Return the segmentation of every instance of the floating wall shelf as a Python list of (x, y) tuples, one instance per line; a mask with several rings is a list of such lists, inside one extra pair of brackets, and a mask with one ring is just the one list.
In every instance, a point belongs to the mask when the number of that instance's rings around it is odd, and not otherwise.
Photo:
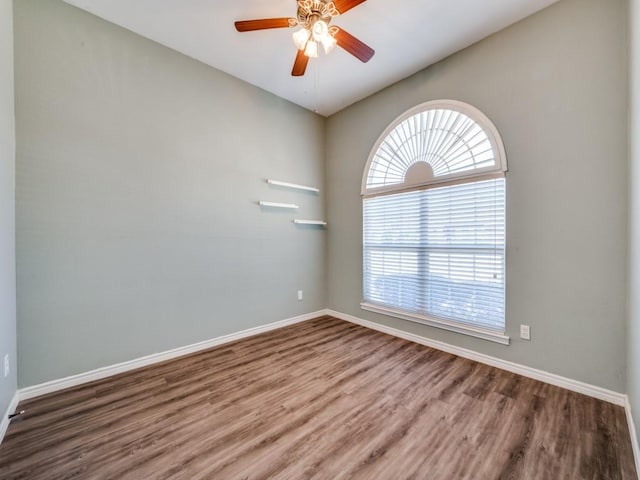
[(297, 184), (271, 179), (265, 179), (268, 184), (279, 186), (295, 189), (309, 191), (317, 193), (319, 192), (319, 189), (315, 187)]
[(272, 202), (268, 201), (258, 201), (259, 205), (262, 207), (282, 208), (285, 209), (298, 209), (299, 207), (298, 205), (289, 203)]
[(297, 224), (306, 225), (327, 226), (327, 222), (320, 220), (312, 220), (298, 219), (293, 219), (293, 223)]

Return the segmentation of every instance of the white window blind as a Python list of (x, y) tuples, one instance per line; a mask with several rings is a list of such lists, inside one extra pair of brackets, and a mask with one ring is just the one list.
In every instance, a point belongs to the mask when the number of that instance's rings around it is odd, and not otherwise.
[(427, 324), (506, 344), (510, 341), (505, 334), (505, 174), (507, 167), (505, 150), (498, 131), (484, 114), (471, 105), (453, 100), (434, 100), (414, 107), (400, 116), (385, 129), (371, 151), (363, 177), (363, 278), (364, 296), (363, 309)]
[(364, 199), (364, 298), (365, 302), (441, 319), (497, 333), (505, 331), (505, 181), (502, 177), (492, 179), (373, 197)]
[(434, 178), (449, 177), (491, 169), (496, 165), (495, 153), (488, 135), (478, 124), (462, 112), (441, 108), (434, 108), (418, 112), (400, 123), (384, 137), (377, 149), (368, 172), (366, 187), (371, 189), (404, 183), (406, 171), (417, 161), (427, 162), (432, 167)]

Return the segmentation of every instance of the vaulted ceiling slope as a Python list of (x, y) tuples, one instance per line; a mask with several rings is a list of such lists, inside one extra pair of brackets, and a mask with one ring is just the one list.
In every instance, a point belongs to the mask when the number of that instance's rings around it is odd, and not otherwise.
[(235, 20), (296, 16), (296, 0), (65, 0), (66, 2), (234, 76), (321, 115), (329, 116), (354, 103), (552, 4), (558, 0), (368, 0), (331, 21), (374, 48), (375, 56), (367, 63), (362, 63), (339, 47), (330, 53), (310, 60), (304, 77), (291, 77), (291, 69), (297, 52), (291, 38), (293, 29), (286, 28), (240, 33), (234, 29)]

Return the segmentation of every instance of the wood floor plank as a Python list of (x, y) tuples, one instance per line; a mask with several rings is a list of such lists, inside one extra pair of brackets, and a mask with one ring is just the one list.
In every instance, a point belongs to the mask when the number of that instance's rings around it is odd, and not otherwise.
[(72, 479), (217, 479), (363, 479), (572, 479), (637, 479), (624, 410), (620, 407), (328, 317), (324, 317), (23, 402), (18, 406), (28, 413), (12, 422), (0, 448), (0, 479)]

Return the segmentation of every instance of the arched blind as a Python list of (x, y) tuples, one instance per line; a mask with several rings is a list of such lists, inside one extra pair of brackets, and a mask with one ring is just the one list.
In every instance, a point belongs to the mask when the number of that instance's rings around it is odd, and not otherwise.
[(505, 342), (505, 168), (504, 150), (497, 132), (489, 120), (470, 106), (449, 100), (422, 105), (408, 112), (390, 125), (372, 150), (363, 179), (363, 276), (364, 308), (490, 339)]
[(394, 122), (381, 136), (374, 148), (367, 164), (362, 193), (366, 194), (406, 187), (444, 182), (451, 179), (468, 177), (491, 172), (502, 172), (506, 170), (504, 150), (496, 129), (481, 112), (466, 104), (449, 100), (426, 103), (410, 110)]

